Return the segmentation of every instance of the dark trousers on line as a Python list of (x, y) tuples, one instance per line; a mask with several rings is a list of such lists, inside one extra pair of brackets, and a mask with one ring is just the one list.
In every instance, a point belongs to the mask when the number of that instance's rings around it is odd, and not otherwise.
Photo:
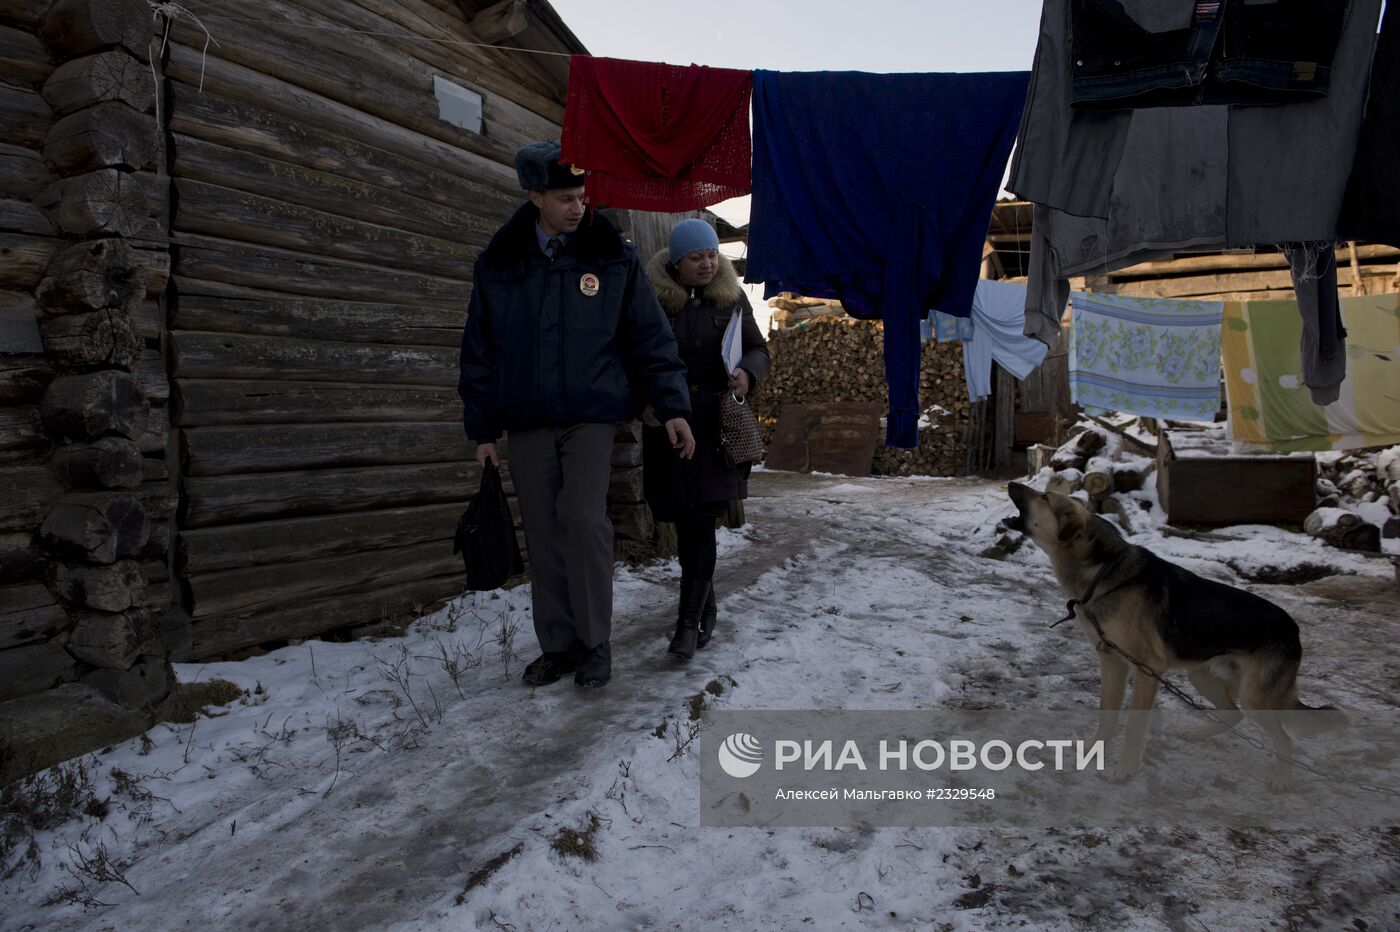
[(613, 527), (607, 513), (607, 494), (611, 470), (611, 454), (616, 428), (614, 424), (580, 424), (563, 427), (513, 431), (509, 433), (509, 465), (521, 511), (530, 565), (534, 626), (542, 650), (553, 653), (570, 649), (577, 640), (590, 649), (609, 639), (612, 617)]

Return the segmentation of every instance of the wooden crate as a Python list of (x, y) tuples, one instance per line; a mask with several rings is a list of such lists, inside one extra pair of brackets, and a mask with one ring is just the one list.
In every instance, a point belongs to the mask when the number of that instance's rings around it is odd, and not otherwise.
[(882, 404), (848, 403), (790, 404), (783, 406), (765, 461), (766, 469), (806, 472), (822, 472), (856, 476), (870, 476), (876, 446), (881, 437), (880, 418), (884, 410)]
[(1158, 496), (1169, 523), (1221, 526), (1239, 524), (1300, 524), (1316, 506), (1316, 458), (1309, 453), (1244, 455), (1230, 454), (1228, 446), (1209, 438), (1219, 435), (1164, 431), (1159, 438), (1156, 476)]

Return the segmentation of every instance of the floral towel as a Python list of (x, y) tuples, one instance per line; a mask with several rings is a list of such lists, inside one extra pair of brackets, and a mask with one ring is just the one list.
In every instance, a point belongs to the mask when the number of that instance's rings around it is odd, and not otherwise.
[(1241, 448), (1288, 452), (1387, 446), (1400, 442), (1400, 295), (1390, 294), (1344, 298), (1340, 303), (1343, 324), (1347, 331), (1347, 373), (1337, 401), (1322, 408), (1313, 403), (1303, 380), (1299, 348), (1303, 328), (1295, 301), (1228, 302), (1225, 307), (1222, 343), (1231, 436)]
[(1072, 400), (1083, 407), (1155, 417), (1211, 421), (1220, 407), (1220, 369), (1222, 302), (1172, 300), (1075, 292), (1071, 294), (1072, 314), (1069, 363)]

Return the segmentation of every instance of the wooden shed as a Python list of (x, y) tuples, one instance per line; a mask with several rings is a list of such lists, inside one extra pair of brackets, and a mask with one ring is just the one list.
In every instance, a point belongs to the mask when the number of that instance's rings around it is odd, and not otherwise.
[[(15, 0), (0, 8), (0, 476), (7, 491), (0, 507), (0, 701), (35, 694), (65, 682), (134, 708), (165, 694), (169, 659), (195, 659), (398, 616), (462, 591), (461, 565), (449, 541), (479, 474), (460, 424), (455, 365), (475, 256), (521, 201), (512, 158), (518, 146), (561, 134), (569, 53), (585, 50), (544, 0), (265, 0), (150, 3), (145, 0)], [(652, 537), (651, 517), (640, 501), (640, 456), (633, 428), (621, 429), (611, 499), (622, 551)]]

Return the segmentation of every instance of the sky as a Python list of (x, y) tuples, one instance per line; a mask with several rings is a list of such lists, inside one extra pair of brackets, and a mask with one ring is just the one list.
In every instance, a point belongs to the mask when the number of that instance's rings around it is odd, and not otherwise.
[(832, 0), (713, 0), (707, 4), (674, 0), (551, 0), (554, 9), (595, 56), (746, 69), (760, 68), (786, 71), (855, 70), (878, 72), (957, 72), (1030, 70), (1038, 30), (1040, 0), (980, 0), (974, 4), (945, 0), (864, 0), (858, 3), (837, 3)]

